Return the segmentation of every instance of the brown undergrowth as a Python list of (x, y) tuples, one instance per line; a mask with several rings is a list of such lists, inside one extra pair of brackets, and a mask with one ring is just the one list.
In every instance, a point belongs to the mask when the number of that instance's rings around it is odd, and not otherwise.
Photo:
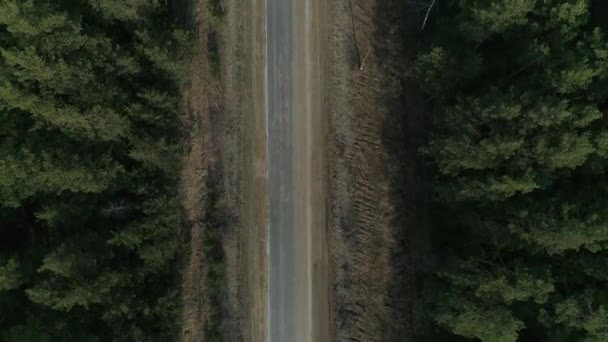
[(189, 342), (208, 340), (209, 328), (215, 324), (212, 320), (218, 320), (215, 314), (217, 302), (214, 297), (213, 284), (210, 279), (216, 272), (213, 262), (217, 262), (210, 251), (209, 240), (210, 228), (217, 230), (217, 227), (209, 227), (209, 218), (213, 211), (209, 209), (216, 206), (218, 189), (212, 182), (216, 176), (212, 177), (217, 167), (217, 153), (215, 133), (212, 127), (212, 112), (218, 109), (216, 105), (221, 97), (218, 88), (219, 81), (212, 73), (208, 47), (210, 27), (210, 11), (206, 0), (199, 0), (190, 2), (189, 7), (192, 11), (193, 43), (194, 54), (192, 62), (190, 82), (181, 89), (183, 113), (181, 123), (185, 136), (180, 188), (180, 197), (189, 229), (187, 242), (188, 254), (182, 273), (182, 327), (181, 340)]
[(330, 186), (331, 198), (330, 243), (331, 264), (333, 271), (332, 315), (334, 319), (334, 335), (338, 341), (410, 341), (422, 329), (419, 320), (423, 315), (418, 298), (421, 292), (420, 275), (425, 272), (424, 257), (428, 238), (425, 227), (426, 204), (424, 185), (424, 173), (418, 158), (417, 147), (424, 138), (425, 124), (423, 105), (415, 91), (406, 81), (407, 52), (402, 39), (406, 9), (394, 1), (333, 0), (330, 17), (335, 19), (330, 28), (331, 50), (330, 138)]

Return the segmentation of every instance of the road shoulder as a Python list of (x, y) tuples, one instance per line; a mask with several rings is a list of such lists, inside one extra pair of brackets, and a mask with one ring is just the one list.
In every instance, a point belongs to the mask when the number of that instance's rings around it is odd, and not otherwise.
[(246, 0), (237, 5), (235, 0), (230, 1), (241, 9), (236, 11), (234, 20), (239, 20), (239, 40), (241, 44), (238, 48), (240, 52), (239, 73), (235, 85), (240, 93), (238, 106), (241, 113), (242, 161), (242, 181), (241, 190), (243, 198), (241, 213), (241, 264), (243, 275), (241, 286), (242, 307), (244, 311), (243, 328), (245, 341), (265, 342), (267, 337), (267, 293), (268, 283), (267, 279), (268, 269), (267, 241), (268, 237), (268, 189), (266, 143), (265, 62), (266, 35), (265, 30), (265, 13), (266, 5), (264, 0)]

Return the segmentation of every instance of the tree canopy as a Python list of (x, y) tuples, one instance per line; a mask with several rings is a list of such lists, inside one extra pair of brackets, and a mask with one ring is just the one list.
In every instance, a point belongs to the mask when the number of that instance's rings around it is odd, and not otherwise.
[(433, 124), (430, 140), (422, 152), (435, 169), (436, 196), (441, 212), (435, 224), (438, 233), (452, 234), (442, 246), (446, 261), (439, 265), (441, 294), (436, 297), (434, 316), (436, 323), (455, 335), (483, 341), (606, 341), (608, 337), (608, 278), (603, 266), (608, 258), (608, 207), (602, 202), (608, 195), (606, 138), (608, 134), (606, 112), (608, 108), (608, 26), (598, 18), (597, 12), (606, 10), (600, 1), (572, 0), (502, 0), (490, 1), (462, 0), (455, 2), (437, 2), (425, 34), (426, 47), (418, 55), (413, 73), (432, 104)]
[(38, 1), (4, 0), (0, 5), (0, 199), (0, 341), (170, 341), (178, 324), (174, 264), (180, 251), (179, 231), (182, 223), (177, 198), (178, 112), (178, 88), (187, 73), (184, 66), (189, 54), (187, 34), (174, 27), (165, 1)]

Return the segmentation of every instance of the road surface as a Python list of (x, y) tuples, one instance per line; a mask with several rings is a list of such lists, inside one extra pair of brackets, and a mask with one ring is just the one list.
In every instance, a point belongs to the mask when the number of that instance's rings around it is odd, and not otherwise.
[(268, 188), (269, 204), (268, 210), (269, 238), (268, 244), (269, 262), (268, 289), (268, 340), (272, 342), (320, 342), (329, 341), (329, 306), (327, 272), (326, 213), (326, 140), (327, 118), (324, 79), (325, 69), (324, 0), (266, 0), (266, 84)]

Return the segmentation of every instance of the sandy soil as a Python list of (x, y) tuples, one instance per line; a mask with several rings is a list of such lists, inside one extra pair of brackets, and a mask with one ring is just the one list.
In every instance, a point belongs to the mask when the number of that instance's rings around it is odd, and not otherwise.
[(214, 158), (211, 166), (213, 181), (221, 184), (221, 203), (228, 217), (222, 238), (226, 265), (226, 291), (222, 308), (224, 337), (225, 341), (266, 341), (267, 281), (267, 209), (266, 132), (264, 90), (264, 58), (265, 49), (264, 14), (264, 0), (223, 0), (224, 17), (221, 21), (214, 20), (212, 26), (219, 34), (220, 79), (208, 80), (202, 87), (212, 96), (207, 99)]
[[(309, 244), (307, 256), (312, 295), (310, 299), (311, 329), (311, 341), (331, 341), (330, 334), (331, 319), (329, 306), (327, 222), (328, 201), (327, 138), (329, 122), (329, 115), (327, 103), (327, 87), (326, 83), (327, 67), (327, 48), (328, 38), (326, 28), (326, 15), (327, 5), (325, 0), (310, 0), (304, 10), (307, 22), (300, 25), (307, 31), (303, 51), (297, 55), (306, 56), (306, 61), (300, 61), (295, 64), (305, 66), (306, 91), (300, 92), (309, 116), (305, 126), (306, 155), (309, 171), (300, 178), (301, 186), (305, 186), (307, 190), (307, 214), (305, 219)], [(305, 2), (297, 2), (302, 6)]]
[(266, 136), (265, 77), (264, 73), (265, 39), (264, 23), (265, 17), (265, 0), (231, 0), (233, 11), (228, 17), (228, 24), (234, 31), (234, 53), (232, 57), (234, 79), (235, 109), (241, 113), (240, 125), (242, 153), (241, 160), (241, 185), (242, 201), (240, 211), (241, 221), (240, 232), (241, 256), (240, 265), (241, 281), (240, 302), (243, 313), (242, 328), (244, 341), (266, 341), (267, 331), (267, 271), (268, 267), (267, 244), (267, 218), (268, 214), (267, 197), (268, 186), (267, 173)]
[(297, 341), (330, 341), (330, 324), (328, 271), (327, 216), (328, 203), (327, 194), (328, 181), (327, 162), (327, 136), (329, 120), (326, 80), (327, 68), (326, 0), (321, 0), (295, 1), (294, 16), (295, 35), (294, 92), (294, 133), (296, 182), (295, 189), (296, 225), (299, 236), (296, 241), (300, 242), (301, 249), (298, 257), (299, 269), (296, 279), (297, 284), (308, 284), (304, 288), (309, 294), (299, 296), (299, 307), (309, 309), (299, 311), (304, 317), (297, 318), (303, 328)]
[[(205, 198), (207, 181), (211, 176), (221, 194), (221, 203), (227, 214), (227, 220), (222, 239), (225, 254), (226, 289), (222, 308), (224, 337), (225, 341), (266, 341), (267, 279), (267, 204), (266, 137), (264, 77), (265, 34), (264, 30), (265, 4), (264, 0), (223, 0), (225, 14), (222, 20), (208, 20), (208, 0), (196, 0), (196, 24), (198, 36), (196, 41), (192, 83), (183, 89), (184, 106), (187, 110), (183, 120), (184, 130), (190, 132), (182, 175), (182, 202), (191, 225), (190, 240), (191, 256), (186, 265), (183, 278), (183, 341), (203, 341), (203, 332), (209, 304), (204, 296), (207, 267), (202, 250), (204, 235)], [(220, 79), (215, 79), (209, 70), (207, 52), (207, 34), (212, 25), (219, 35)]]

